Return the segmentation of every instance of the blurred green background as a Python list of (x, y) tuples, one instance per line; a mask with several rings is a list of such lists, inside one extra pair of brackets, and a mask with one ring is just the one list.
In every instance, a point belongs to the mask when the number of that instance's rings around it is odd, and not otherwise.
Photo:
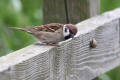
[(33, 37), (24, 32), (20, 31), (13, 30), (6, 28), (9, 27), (29, 27), (37, 25), (41, 25), (42, 23), (42, 0), (33, 0), (35, 1), (31, 0), (0, 0), (0, 56), (4, 55), (11, 52), (15, 50), (17, 50), (26, 46), (34, 42), (34, 39), (30, 37)]
[[(11, 0), (0, 0), (0, 56), (4, 55), (11, 52), (15, 50), (17, 50), (26, 46), (33, 43), (35, 40), (31, 37), (33, 36), (28, 35), (28, 34), (21, 31), (17, 31), (8, 29), (7, 27), (15, 27), (13, 26), (20, 27), (29, 27), (37, 25), (41, 25), (42, 23), (43, 16), (42, 15), (42, 0)], [(118, 7), (120, 7), (120, 0), (101, 0), (101, 13), (114, 9)], [(100, 79), (101, 80), (120, 80), (120, 75), (119, 77), (120, 71), (120, 67), (117, 68), (99, 77)]]

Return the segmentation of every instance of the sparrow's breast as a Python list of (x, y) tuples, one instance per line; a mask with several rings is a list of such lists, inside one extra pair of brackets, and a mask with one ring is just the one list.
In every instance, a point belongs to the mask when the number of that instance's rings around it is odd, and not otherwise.
[(46, 43), (50, 43), (50, 42), (54, 43), (59, 42), (64, 40), (63, 34), (59, 32), (46, 32), (40, 31), (38, 34), (34, 35), (39, 41)]

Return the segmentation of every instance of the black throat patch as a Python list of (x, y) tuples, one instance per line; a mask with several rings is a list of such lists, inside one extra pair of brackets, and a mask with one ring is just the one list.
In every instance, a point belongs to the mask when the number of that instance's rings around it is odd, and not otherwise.
[(66, 36), (65, 35), (65, 40), (69, 39), (70, 37), (71, 39), (70, 35)]
[(74, 35), (70, 29), (69, 32), (70, 30), (70, 34), (66, 36), (65, 35), (65, 40), (70, 39), (68, 38), (73, 38), (74, 36)]

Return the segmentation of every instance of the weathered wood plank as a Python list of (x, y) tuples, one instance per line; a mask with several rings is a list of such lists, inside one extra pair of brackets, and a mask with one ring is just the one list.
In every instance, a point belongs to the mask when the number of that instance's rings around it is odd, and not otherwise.
[(54, 23), (52, 22), (57, 23), (67, 23), (66, 18), (66, 13), (64, 0), (43, 0), (43, 4), (44, 2), (43, 7), (43, 12), (44, 20), (44, 24), (50, 23)]
[(44, 0), (43, 10), (44, 12), (44, 23), (50, 23), (54, 22), (61, 23), (73, 23), (75, 24), (92, 16), (94, 16), (98, 14), (99, 14), (100, 8), (100, 1), (98, 0)]
[[(77, 26), (79, 31), (77, 34), (75, 38), (65, 41), (61, 42), (59, 47), (45, 46), (38, 45), (34, 44), (22, 49), (15, 52), (9, 54), (0, 58), (0, 77), (6, 80), (90, 80), (114, 68), (120, 64), (120, 42), (119, 44), (120, 38), (120, 25), (119, 21), (120, 17), (120, 9), (118, 9), (104, 14), (100, 16), (94, 17), (92, 18), (77, 24), (75, 25)], [(90, 48), (90, 42), (92, 39), (96, 39), (97, 43), (97, 47), (95, 48)]]
[(89, 16), (91, 17), (96, 15), (100, 13), (100, 0), (89, 0)]
[(69, 22), (71, 23), (75, 23), (75, 24), (86, 19), (99, 14), (100, 8), (100, 0), (67, 0), (68, 15)]

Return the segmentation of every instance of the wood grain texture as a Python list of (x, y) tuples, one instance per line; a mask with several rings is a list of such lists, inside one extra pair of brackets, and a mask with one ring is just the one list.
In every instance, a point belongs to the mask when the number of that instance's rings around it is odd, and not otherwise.
[(64, 0), (43, 0), (43, 4), (44, 2), (43, 7), (43, 12), (44, 20), (44, 24), (53, 23), (67, 23), (66, 18), (66, 13)]
[(99, 0), (67, 0), (67, 4), (68, 8), (67, 6), (68, 10), (68, 14), (69, 22), (72, 23), (76, 24), (77, 23), (84, 20), (96, 15), (98, 15), (100, 10), (100, 4)]
[(100, 13), (100, 0), (89, 0), (89, 16), (91, 17), (96, 15)]
[[(76, 25), (79, 31), (75, 37), (75, 38), (65, 41), (61, 42), (59, 47), (47, 46), (43, 46), (38, 44), (34, 44), (22, 49), (15, 52), (9, 54), (0, 58), (0, 76), (2, 80), (89, 80), (93, 79), (97, 76), (106, 72), (116, 67), (120, 64), (120, 15), (120, 9), (116, 9), (116, 10), (102, 14), (102, 15), (94, 17), (77, 24)], [(95, 48), (91, 48), (89, 44), (90, 44), (90, 41), (94, 38), (97, 42), (97, 47)]]
[(98, 15), (100, 10), (100, 0), (44, 0), (43, 10), (44, 12), (44, 21), (45, 25), (47, 23), (57, 22), (58, 23), (71, 23), (75, 24), (88, 18), (92, 16)]

